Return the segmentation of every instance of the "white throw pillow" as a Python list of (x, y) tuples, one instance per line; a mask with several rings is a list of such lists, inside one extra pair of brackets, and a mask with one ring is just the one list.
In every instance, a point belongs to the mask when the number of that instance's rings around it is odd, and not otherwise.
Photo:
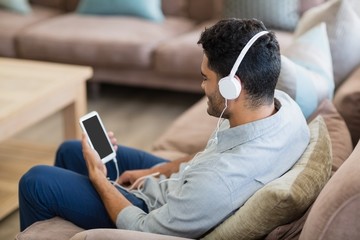
[(300, 20), (295, 32), (295, 36), (301, 35), (309, 29), (322, 22), (326, 23), (332, 57), (334, 76), (336, 88), (343, 82), (355, 68), (360, 65), (360, 19), (359, 17), (360, 13), (356, 13), (360, 8), (359, 0), (332, 0), (307, 11)]
[(326, 30), (326, 25), (321, 23), (303, 34), (303, 35), (296, 37), (291, 45), (285, 50), (281, 60), (282, 60), (282, 66), (278, 82), (276, 88), (289, 94), (299, 105), (305, 117), (309, 117), (317, 108), (320, 103), (323, 99), (332, 99), (334, 90), (334, 84), (330, 48)]

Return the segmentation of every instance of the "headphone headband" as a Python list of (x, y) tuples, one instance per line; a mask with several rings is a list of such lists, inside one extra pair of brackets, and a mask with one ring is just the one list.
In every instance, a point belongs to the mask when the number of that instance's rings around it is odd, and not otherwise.
[(264, 35), (268, 33), (268, 31), (261, 31), (254, 35), (247, 43), (240, 53), (238, 57), (233, 66), (229, 75), (231, 78), (235, 77), (236, 72), (246, 54), (252, 45), (254, 44), (257, 39)]

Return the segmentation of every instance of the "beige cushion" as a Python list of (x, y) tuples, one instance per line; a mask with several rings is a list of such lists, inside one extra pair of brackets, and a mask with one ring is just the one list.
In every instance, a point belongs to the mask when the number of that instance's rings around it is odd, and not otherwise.
[(350, 131), (352, 137), (352, 141), (354, 145), (359, 141), (360, 137), (360, 64), (356, 71), (354, 71), (344, 83), (340, 86), (336, 92), (334, 99), (334, 103), (339, 112), (343, 117)]
[(273, 229), (278, 226), (289, 222), (300, 217), (312, 203), (314, 201), (329, 178), (331, 173), (331, 145), (329, 135), (323, 118), (319, 116), (309, 124), (311, 136), (310, 142), (306, 150), (296, 164), (286, 173), (281, 177), (269, 183), (257, 192), (232, 216), (204, 238), (207, 239), (258, 239), (264, 237)]
[(300, 20), (295, 32), (295, 35), (301, 35), (308, 30), (321, 22), (325, 22), (327, 26), (327, 30), (330, 42), (335, 82), (336, 86), (339, 86), (344, 79), (354, 70), (354, 68), (360, 64), (360, 54), (353, 54), (360, 52), (360, 31), (358, 31), (360, 24), (360, 19), (353, 9), (349, 1), (337, 0), (331, 0), (306, 12)]
[(276, 88), (288, 93), (299, 105), (305, 117), (308, 118), (317, 108), (320, 103), (323, 99), (333, 99), (334, 84), (332, 72), (332, 63), (328, 37), (327, 36), (325, 23), (322, 23), (305, 32), (301, 35), (296, 37), (291, 45), (285, 50), (281, 60), (282, 60), (282, 66), (278, 82)]
[(1, 41), (0, 48), (0, 55), (7, 57), (16, 57), (17, 53), (16, 42), (16, 38), (19, 33), (25, 28), (36, 23), (49, 18), (59, 15), (61, 12), (57, 10), (43, 7), (39, 6), (32, 6), (32, 13), (30, 14), (23, 15), (16, 13), (0, 9), (0, 43)]
[(188, 19), (172, 17), (168, 17), (164, 22), (160, 24), (134, 17), (105, 16), (89, 16), (79, 15), (72, 13), (38, 24), (25, 31), (18, 39), (19, 53), (21, 57), (36, 59), (95, 66), (117, 67), (127, 67), (150, 68), (151, 64), (153, 51), (160, 42), (174, 37), (193, 28), (194, 23)]
[[(316, 116), (321, 115), (324, 119), (330, 136), (333, 156), (332, 167), (332, 174), (334, 174), (337, 170), (344, 162), (350, 155), (353, 149), (350, 134), (345, 122), (336, 109), (330, 100), (324, 100), (320, 105), (316, 112), (308, 120), (313, 120)], [(309, 209), (301, 218), (294, 221), (288, 224), (280, 226), (276, 228), (268, 235), (267, 234), (266, 240), (291, 239), (298, 239), (309, 212)]]
[(305, 223), (303, 230), (300, 236), (300, 240), (328, 240), (351, 239), (360, 239), (360, 173), (360, 146), (359, 142), (351, 155), (329, 181), (324, 188), (316, 200)]

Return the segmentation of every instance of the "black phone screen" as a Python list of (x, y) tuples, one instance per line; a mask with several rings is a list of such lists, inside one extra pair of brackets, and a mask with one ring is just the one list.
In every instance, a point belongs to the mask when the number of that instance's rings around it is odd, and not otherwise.
[(113, 152), (111, 147), (107, 139), (106, 133), (104, 132), (102, 127), (97, 116), (93, 116), (93, 117), (87, 119), (83, 121), (83, 124), (85, 128), (89, 138), (94, 148), (98, 153), (101, 159), (102, 159), (107, 156)]

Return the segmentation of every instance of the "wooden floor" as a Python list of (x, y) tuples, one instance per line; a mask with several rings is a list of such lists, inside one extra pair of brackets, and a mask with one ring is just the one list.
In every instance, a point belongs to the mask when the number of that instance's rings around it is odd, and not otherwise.
[[(151, 149), (152, 142), (159, 137), (172, 122), (178, 116), (195, 102), (200, 99), (201, 95), (147, 89), (129, 88), (110, 85), (103, 85), (99, 97), (95, 99), (89, 97), (88, 106), (88, 111), (95, 110), (99, 112), (107, 129), (114, 131), (119, 143), (129, 146), (147, 150)], [(62, 142), (63, 136), (62, 122), (60, 114), (55, 114), (42, 122), (19, 134), (10, 140), (0, 145), (0, 188), (5, 191), (12, 193), (17, 190), (18, 181), (21, 175), (32, 166), (38, 164), (52, 164), (56, 147)], [(19, 220), (17, 208), (17, 197), (15, 197), (7, 203), (13, 212), (5, 218), (0, 221), (0, 240), (14, 239), (14, 237), (19, 230)], [(3, 202), (3, 198), (0, 194), (0, 202)]]

